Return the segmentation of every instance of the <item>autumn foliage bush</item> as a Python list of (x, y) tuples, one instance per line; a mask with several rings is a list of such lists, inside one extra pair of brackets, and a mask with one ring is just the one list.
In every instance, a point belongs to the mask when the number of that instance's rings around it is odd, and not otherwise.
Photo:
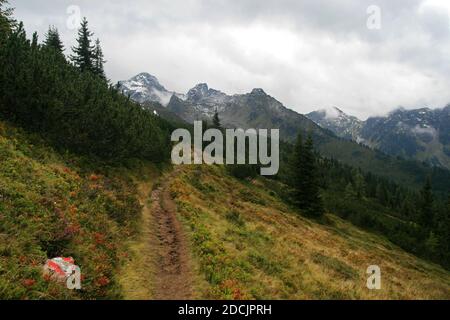
[[(135, 232), (140, 206), (135, 197), (136, 191), (131, 179), (122, 172), (118, 174), (112, 169), (93, 172), (89, 167), (80, 164), (87, 162), (67, 155), (62, 157), (46, 146), (35, 136), (27, 134), (0, 121), (0, 299), (104, 299), (120, 297), (120, 289), (114, 279), (114, 275), (124, 256), (124, 239)], [(71, 256), (80, 267), (82, 275), (82, 290), (70, 291), (62, 285), (55, 283), (42, 275), (42, 267), (48, 259), (57, 256)]]

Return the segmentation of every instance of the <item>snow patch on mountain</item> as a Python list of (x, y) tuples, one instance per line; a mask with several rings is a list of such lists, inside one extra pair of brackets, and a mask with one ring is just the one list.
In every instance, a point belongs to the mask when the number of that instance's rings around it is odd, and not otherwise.
[(129, 96), (133, 100), (139, 103), (144, 103), (148, 101), (157, 102), (166, 107), (170, 101), (171, 97), (177, 93), (170, 91), (168, 91), (165, 87), (161, 85), (156, 77), (148, 73), (141, 73), (126, 81), (119, 81), (119, 89), (124, 95)]
[(345, 113), (337, 107), (327, 107), (310, 113), (306, 115), (310, 119), (315, 122), (322, 127), (328, 129), (332, 131), (339, 136), (344, 138), (362, 142), (363, 140), (360, 136), (360, 131), (362, 127), (363, 122), (356, 117), (350, 116)]
[(427, 125), (424, 125), (422, 126), (418, 124), (413, 128), (411, 130), (413, 133), (421, 135), (429, 135), (433, 137), (437, 137), (438, 133), (436, 129)]

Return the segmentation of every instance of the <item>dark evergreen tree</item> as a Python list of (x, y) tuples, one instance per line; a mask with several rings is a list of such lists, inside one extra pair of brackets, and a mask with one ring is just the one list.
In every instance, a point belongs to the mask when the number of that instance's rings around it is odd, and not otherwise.
[(93, 33), (89, 31), (87, 18), (83, 18), (79, 32), (78, 30), (77, 46), (72, 48), (73, 52), (71, 59), (74, 65), (79, 68), (83, 72), (87, 71), (91, 72), (95, 72), (93, 63), (94, 59), (94, 51), (95, 47), (91, 43), (91, 38)]
[(39, 47), (38, 40), (38, 33), (36, 32), (34, 32), (32, 38), (31, 48), (34, 53), (38, 48)]
[(353, 187), (352, 183), (348, 183), (345, 189), (345, 199), (349, 201), (354, 201), (358, 197), (354, 187)]
[(0, 41), (1, 41), (7, 37), (10, 33), (14, 24), (14, 20), (12, 17), (13, 9), (9, 7), (8, 6), (8, 0), (0, 0)]
[(104, 63), (106, 63), (101, 46), (100, 40), (98, 38), (95, 43), (95, 45), (93, 53), (93, 70), (96, 75), (105, 80), (106, 80), (106, 77), (104, 69)]
[(64, 46), (62, 42), (60, 37), (59, 32), (56, 27), (52, 26), (51, 26), (47, 32), (46, 36), (45, 34), (45, 39), (44, 44), (47, 48), (51, 48), (62, 54), (63, 54), (64, 50)]
[(366, 184), (363, 176), (359, 170), (354, 170), (354, 176), (353, 178), (354, 186), (357, 198), (360, 199), (364, 197), (366, 193)]
[(401, 215), (406, 219), (411, 219), (415, 216), (414, 203), (408, 194), (401, 203), (400, 210)]
[(320, 191), (318, 177), (318, 171), (315, 153), (313, 146), (313, 141), (311, 136), (308, 137), (307, 141), (303, 144), (302, 136), (299, 134), (296, 142), (291, 160), (291, 165), (292, 179), (291, 184), (294, 189), (293, 195), (294, 203), (308, 215), (317, 217), (322, 215), (324, 212)]
[(384, 184), (380, 182), (380, 183), (377, 184), (376, 191), (376, 197), (378, 200), (382, 205), (386, 205), (388, 201), (387, 197), (388, 198), (386, 189)]
[(288, 177), (288, 182), (293, 188), (293, 201), (297, 206), (302, 207), (305, 205), (302, 201), (304, 198), (303, 192), (304, 186), (302, 178), (302, 169), (303, 143), (303, 138), (301, 134), (298, 134), (296, 141), (293, 148), (291, 156), (289, 162), (290, 170), (290, 174)]
[(439, 246), (438, 251), (440, 255), (440, 260), (445, 262), (448, 265), (450, 265), (450, 194), (448, 197), (447, 203), (445, 207), (441, 212), (438, 218), (437, 224), (438, 246)]
[(420, 194), (419, 213), (419, 219), (418, 221), (421, 226), (427, 229), (433, 227), (434, 217), (434, 211), (433, 204), (434, 200), (433, 195), (431, 184), (431, 180), (428, 176), (422, 190)]

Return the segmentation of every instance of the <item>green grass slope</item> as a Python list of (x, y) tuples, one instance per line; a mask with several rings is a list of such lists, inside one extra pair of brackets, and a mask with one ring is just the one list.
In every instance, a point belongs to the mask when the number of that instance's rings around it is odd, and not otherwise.
[[(138, 172), (131, 170), (107, 168), (96, 165), (91, 160), (60, 155), (43, 143), (38, 137), (27, 134), (0, 121), (0, 299), (90, 299), (121, 298), (121, 289), (115, 278), (116, 271), (127, 255), (124, 240), (135, 233), (137, 219), (140, 215), (140, 206), (136, 196), (136, 189), (132, 179)], [(42, 267), (48, 258), (52, 258), (57, 256), (72, 256), (81, 268), (82, 278), (82, 290), (71, 291), (62, 286), (46, 280), (42, 275)]]
[[(382, 237), (361, 230), (333, 215), (327, 213), (324, 225), (304, 218), (281, 201), (271, 189), (272, 182), (259, 178), (252, 181), (240, 181), (227, 175), (224, 167), (212, 166), (182, 167), (180, 175), (171, 182), (170, 191), (178, 207), (179, 215), (185, 226), (190, 239), (194, 257), (200, 268), (201, 275), (206, 281), (201, 293), (207, 298), (232, 299), (450, 299), (450, 273), (438, 266), (424, 261), (405, 252)], [(366, 286), (367, 277), (366, 270), (369, 265), (380, 265), (382, 276), (382, 290), (369, 290)]]

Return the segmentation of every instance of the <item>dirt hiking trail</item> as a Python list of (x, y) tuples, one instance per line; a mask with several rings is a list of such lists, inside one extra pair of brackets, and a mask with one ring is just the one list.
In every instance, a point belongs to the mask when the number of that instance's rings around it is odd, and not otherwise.
[(163, 177), (164, 181), (161, 186), (152, 192), (151, 197), (151, 210), (156, 228), (156, 234), (158, 241), (157, 246), (158, 260), (156, 266), (156, 273), (154, 293), (154, 299), (161, 300), (180, 300), (193, 298), (192, 287), (192, 276), (190, 259), (186, 236), (183, 231), (182, 225), (177, 218), (177, 212), (176, 205), (170, 195), (168, 188), (168, 182), (173, 176), (177, 174), (176, 170), (167, 177)]
[[(177, 209), (168, 189), (170, 180), (179, 173), (175, 170), (167, 175), (152, 174), (147, 181), (138, 183), (138, 196), (142, 209), (141, 231), (137, 239), (129, 241), (129, 258), (118, 275), (119, 281), (121, 285), (124, 298), (128, 300), (181, 300), (194, 298), (192, 286), (194, 281), (188, 241), (181, 225), (177, 218)], [(154, 181), (162, 181), (158, 187), (154, 187)]]

